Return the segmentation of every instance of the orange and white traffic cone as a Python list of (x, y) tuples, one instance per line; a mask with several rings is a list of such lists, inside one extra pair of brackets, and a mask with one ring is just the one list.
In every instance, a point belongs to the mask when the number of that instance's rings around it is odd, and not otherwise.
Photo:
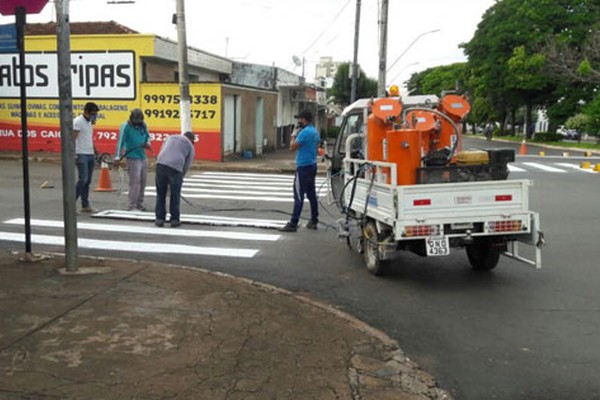
[(101, 164), (101, 168), (98, 182), (98, 186), (93, 190), (101, 192), (112, 192), (117, 190), (113, 188), (111, 183), (109, 167), (107, 163), (103, 162)]
[(519, 153), (521, 155), (526, 155), (527, 153), (526, 142), (524, 139), (521, 144), (520, 150)]

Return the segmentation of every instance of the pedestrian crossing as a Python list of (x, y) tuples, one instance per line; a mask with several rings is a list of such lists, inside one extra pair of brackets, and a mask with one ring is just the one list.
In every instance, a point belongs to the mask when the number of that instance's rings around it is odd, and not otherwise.
[[(293, 189), (294, 175), (286, 174), (272, 174), (221, 172), (204, 172), (185, 177), (181, 194), (187, 199), (233, 200), (289, 203), (293, 203)], [(328, 186), (325, 177), (316, 177), (317, 197), (323, 197), (327, 196)], [(156, 197), (156, 187), (147, 185), (145, 196)]]
[(520, 162), (508, 164), (508, 168), (511, 173), (519, 173), (538, 172), (540, 171), (560, 174), (576, 172), (598, 174), (600, 174), (592, 169), (586, 169), (575, 163), (557, 162)]
[[(78, 221), (77, 225), (78, 233), (78, 248), (85, 249), (134, 253), (174, 254), (212, 256), (236, 258), (254, 258), (267, 244), (277, 242), (282, 236), (278, 234), (205, 229), (165, 228), (136, 224), (108, 223), (95, 223)], [(65, 245), (63, 220), (33, 219), (30, 222), (32, 230), (31, 243), (37, 245), (43, 245), (62, 250)], [(17, 226), (24, 226), (24, 218), (17, 218), (3, 221), (0, 227), (0, 241), (25, 243), (25, 234), (8, 229)], [(215, 243), (217, 245), (205, 245)]]

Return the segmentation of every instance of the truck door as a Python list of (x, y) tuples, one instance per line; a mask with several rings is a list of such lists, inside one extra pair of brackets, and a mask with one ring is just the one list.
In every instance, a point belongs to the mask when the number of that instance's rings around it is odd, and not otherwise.
[[(342, 120), (340, 128), (334, 147), (330, 166), (331, 185), (332, 193), (338, 206), (343, 206), (340, 202), (340, 198), (344, 183), (343, 168), (343, 160), (346, 156), (346, 150), (345, 148), (346, 140), (350, 134), (357, 133), (364, 133), (364, 118), (362, 109), (357, 109), (356, 111), (345, 115)], [(349, 156), (351, 158), (364, 158), (364, 144), (362, 140), (358, 140), (353, 143), (352, 152)]]

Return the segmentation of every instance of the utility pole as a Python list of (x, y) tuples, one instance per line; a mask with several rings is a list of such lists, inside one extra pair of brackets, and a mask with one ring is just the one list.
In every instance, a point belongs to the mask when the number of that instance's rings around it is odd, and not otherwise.
[(378, 82), (378, 88), (377, 93), (378, 97), (385, 97), (386, 91), (386, 74), (387, 52), (387, 34), (388, 12), (388, 6), (389, 0), (382, 0), (379, 25), (380, 31), (379, 69)]
[(184, 0), (177, 0), (176, 7), (176, 18), (178, 45), (178, 69), (180, 89), (180, 94), (181, 98), (180, 103), (181, 125), (181, 133), (192, 131), (191, 120), (191, 112), (188, 68), (187, 45)]
[(360, 19), (361, 5), (361, 0), (357, 0), (356, 5), (355, 29), (354, 44), (354, 49), (352, 69), (351, 88), (351, 92), (350, 103), (354, 103), (356, 99), (357, 95), (357, 81), (359, 72), (358, 71), (358, 64), (357, 60), (358, 58), (359, 36)]
[(65, 246), (65, 269), (70, 273), (78, 270), (78, 248), (75, 189), (75, 156), (74, 141), (72, 133), (73, 129), (72, 94), (71, 69), (71, 59), (69, 13), (69, 0), (55, 0), (57, 27), (57, 46), (60, 118), (61, 134), (62, 181), (63, 191), (63, 203)]

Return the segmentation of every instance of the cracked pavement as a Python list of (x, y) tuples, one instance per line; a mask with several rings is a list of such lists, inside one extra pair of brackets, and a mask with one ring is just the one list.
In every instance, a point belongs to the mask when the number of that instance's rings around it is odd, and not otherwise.
[(21, 261), (18, 254), (0, 252), (0, 399), (104, 399), (125, 398), (148, 399), (320, 399), (384, 400), (389, 399), (450, 399), (450, 395), (437, 387), (435, 380), (406, 358), (393, 340), (361, 322), (328, 306), (290, 292), (247, 280), (200, 270), (136, 261), (86, 258), (80, 260), (80, 267), (108, 267), (110, 273), (68, 276), (58, 273), (64, 261), (58, 256), (35, 263)]

